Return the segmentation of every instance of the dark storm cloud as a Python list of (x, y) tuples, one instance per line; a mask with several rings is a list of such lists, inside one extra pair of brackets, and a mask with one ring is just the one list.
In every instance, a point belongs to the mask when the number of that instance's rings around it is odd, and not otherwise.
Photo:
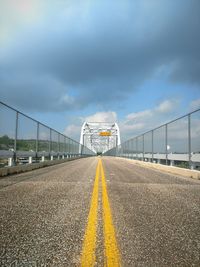
[(60, 110), (84, 107), (91, 103), (110, 103), (125, 99), (145, 81), (153, 76), (162, 65), (169, 68), (169, 80), (172, 82), (200, 84), (200, 0), (180, 0), (172, 1), (162, 0), (158, 1), (136, 0), (134, 1), (93, 1), (87, 7), (83, 4), (72, 5), (68, 13), (61, 12), (33, 28), (23, 36), (19, 37), (13, 46), (4, 50), (4, 55), (0, 57), (0, 66), (1, 96), (13, 103), (21, 103), (29, 109), (50, 110)]

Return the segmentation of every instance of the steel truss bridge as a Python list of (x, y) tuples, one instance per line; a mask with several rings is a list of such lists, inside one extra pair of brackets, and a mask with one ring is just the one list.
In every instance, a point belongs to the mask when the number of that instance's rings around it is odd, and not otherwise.
[(116, 122), (84, 122), (84, 123), (81, 129), (80, 142), (80, 144), (87, 147), (92, 151), (96, 153), (103, 153), (115, 147), (120, 145), (120, 133), (119, 128)]

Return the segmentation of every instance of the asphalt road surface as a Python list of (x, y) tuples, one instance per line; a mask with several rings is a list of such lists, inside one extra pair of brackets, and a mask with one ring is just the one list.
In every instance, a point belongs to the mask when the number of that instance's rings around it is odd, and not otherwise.
[(200, 266), (200, 181), (188, 178), (180, 177), (138, 166), (124, 159), (108, 157), (91, 157), (72, 161), (58, 165), (0, 179), (0, 266), (52, 267), (79, 266), (105, 266), (109, 267), (128, 266)]

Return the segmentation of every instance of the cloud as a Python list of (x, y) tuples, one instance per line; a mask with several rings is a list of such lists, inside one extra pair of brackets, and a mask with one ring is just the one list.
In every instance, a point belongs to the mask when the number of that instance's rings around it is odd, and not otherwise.
[(126, 116), (127, 122), (129, 121), (141, 119), (141, 120), (145, 118), (146, 119), (152, 117), (152, 115), (153, 115), (151, 110), (146, 110), (142, 111), (133, 113), (131, 113)]
[(79, 141), (80, 139), (81, 125), (79, 125), (71, 124), (67, 126), (64, 131), (64, 134), (75, 140)]
[[(8, 85), (7, 80), (9, 75), (0, 73), (1, 85), (1, 101), (7, 103), (11, 102), (18, 103), (21, 109), (26, 110), (28, 104), (28, 110), (36, 110), (44, 112), (61, 111), (64, 109), (74, 109), (78, 107), (74, 99), (74, 97), (69, 95), (65, 84), (53, 79), (53, 77), (40, 75), (35, 76), (27, 74), (25, 78), (22, 74), (12, 75), (12, 79), (11, 77)], [(17, 79), (17, 84), (15, 83)]]
[(98, 112), (90, 116), (84, 118), (84, 121), (91, 122), (116, 122), (117, 120), (117, 116), (116, 112), (110, 111), (106, 112)]
[(145, 110), (138, 112), (127, 114), (124, 120), (120, 121), (119, 125), (121, 133), (122, 138), (123, 136), (123, 141), (135, 136), (142, 134), (167, 122), (171, 119), (171, 120), (175, 118), (176, 115), (179, 108), (179, 101), (172, 99), (166, 99), (153, 108)]
[[(117, 1), (89, 1), (85, 4), (78, 1), (68, 1), (65, 8), (56, 9), (54, 13), (50, 10), (45, 12), (42, 19), (17, 36), (14, 41), (2, 49), (0, 57), (0, 76), (1, 86), (0, 91), (8, 103), (20, 106), (23, 102), (23, 107), (28, 110), (33, 109), (40, 111), (49, 110), (50, 106), (53, 111), (60, 110), (80, 109), (88, 106), (97, 104), (107, 106), (123, 101), (139, 88), (141, 84), (154, 76), (161, 66), (170, 66), (169, 80), (173, 82), (195, 84), (200, 84), (199, 76), (200, 70), (199, 66), (200, 58), (199, 48), (200, 44), (200, 34), (199, 30), (200, 20), (200, 0), (179, 0), (171, 2), (163, 0), (157, 1), (136, 0), (132, 1)], [(43, 105), (38, 105), (38, 99), (43, 101)], [(49, 84), (49, 76), (53, 80), (52, 85)], [(32, 98), (27, 92), (34, 91)], [(20, 96), (24, 99), (22, 103)], [(68, 99), (66, 104), (66, 94)]]
[(65, 0), (53, 1), (49, 4), (50, 3), (45, 0), (5, 0), (7, 1), (2, 0), (0, 3), (0, 15), (1, 19), (0, 26), (0, 46), (6, 46), (8, 42), (14, 40), (17, 35), (22, 31), (27, 30), (25, 31), (30, 32), (30, 28), (35, 24), (41, 23), (43, 20), (59, 11), (59, 9), (64, 10), (68, 8), (70, 4), (70, 0)]
[(193, 100), (190, 104), (190, 110), (192, 111), (196, 110), (200, 108), (200, 97), (199, 99)]
[(167, 100), (163, 101), (163, 102), (159, 104), (159, 106), (154, 109), (158, 112), (165, 113), (173, 112), (179, 102), (178, 100)]

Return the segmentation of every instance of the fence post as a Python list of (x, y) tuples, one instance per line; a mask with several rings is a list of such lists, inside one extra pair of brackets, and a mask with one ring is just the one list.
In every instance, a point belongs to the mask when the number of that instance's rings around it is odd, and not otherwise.
[(73, 157), (75, 156), (75, 144), (73, 140), (72, 142), (73, 146), (72, 144)]
[(71, 139), (69, 137), (69, 156), (71, 159)]
[(14, 147), (13, 162), (15, 166), (17, 162), (16, 163), (17, 160), (16, 155), (17, 149), (17, 145), (18, 131), (18, 125), (19, 113), (17, 110), (16, 115), (16, 119), (15, 130), (15, 134)]
[(165, 139), (166, 153), (166, 165), (168, 165), (168, 126), (169, 125), (165, 124)]
[(188, 153), (189, 167), (191, 170), (192, 166), (191, 157), (191, 151), (192, 153), (191, 148), (191, 114), (188, 114)]
[(58, 157), (60, 157), (60, 134), (58, 132)]
[(66, 155), (67, 146), (66, 141), (66, 136), (64, 136), (64, 154)]
[(132, 160), (133, 156), (133, 139), (130, 139), (130, 157)]
[(144, 134), (142, 135), (143, 139), (142, 137), (143, 142), (142, 140), (143, 144), (142, 145), (143, 153), (143, 162), (144, 160), (144, 151), (145, 153), (144, 148)]
[(136, 136), (136, 157), (138, 161), (138, 138)]
[(153, 164), (154, 154), (154, 130), (152, 130), (152, 162)]
[(37, 162), (39, 148), (39, 122), (37, 122), (37, 131), (36, 144), (36, 160)]
[(49, 160), (51, 157), (52, 143), (52, 132), (51, 128), (49, 128), (50, 132), (50, 136), (49, 145)]

